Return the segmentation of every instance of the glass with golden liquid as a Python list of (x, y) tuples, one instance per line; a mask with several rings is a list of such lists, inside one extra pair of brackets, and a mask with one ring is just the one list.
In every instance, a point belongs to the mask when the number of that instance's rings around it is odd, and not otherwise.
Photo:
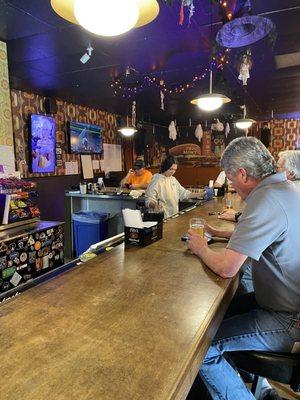
[(204, 237), (204, 232), (205, 220), (201, 218), (191, 218), (190, 221), (190, 230), (192, 230), (194, 234), (195, 234), (201, 237)]

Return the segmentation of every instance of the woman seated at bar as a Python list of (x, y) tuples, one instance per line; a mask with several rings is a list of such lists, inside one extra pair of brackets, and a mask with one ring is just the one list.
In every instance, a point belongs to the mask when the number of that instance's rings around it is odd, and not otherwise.
[(152, 178), (152, 173), (145, 168), (145, 164), (143, 160), (136, 160), (133, 165), (133, 169), (130, 169), (126, 176), (122, 179), (120, 183), (121, 187), (127, 187), (132, 190), (145, 189), (147, 188)]
[(168, 155), (160, 165), (160, 172), (154, 175), (151, 182), (146, 191), (146, 205), (150, 208), (158, 210), (159, 206), (163, 209), (165, 218), (171, 217), (179, 212), (179, 201), (197, 196), (195, 194), (181, 186), (177, 179), (173, 176), (177, 169), (177, 162), (174, 156)]

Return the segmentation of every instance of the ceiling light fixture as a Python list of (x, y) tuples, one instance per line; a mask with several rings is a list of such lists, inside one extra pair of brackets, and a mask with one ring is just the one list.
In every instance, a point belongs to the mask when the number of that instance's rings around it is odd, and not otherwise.
[(246, 118), (246, 106), (244, 105), (240, 107), (243, 109), (243, 118), (237, 120), (236, 123), (235, 122), (237, 128), (240, 129), (245, 130), (251, 127), (253, 123), (257, 122), (256, 121), (252, 119), (248, 118)]
[(93, 49), (90, 44), (86, 49), (86, 53), (84, 53), (82, 57), (80, 59), (81, 63), (85, 64), (86, 62), (90, 60), (92, 53)]
[(126, 137), (130, 137), (134, 135), (137, 131), (137, 129), (135, 127), (131, 126), (129, 126), (128, 119), (128, 115), (127, 117), (127, 121), (126, 126), (122, 127), (119, 129), (118, 130), (122, 135)]
[(123, 1), (115, 0), (75, 0), (74, 5), (74, 14), (76, 19), (81, 26), (87, 30), (97, 35), (106, 36), (116, 36), (125, 33), (134, 27), (137, 22), (139, 15), (139, 9), (137, 3), (131, 0), (121, 0)]
[(212, 67), (210, 70), (210, 90), (208, 94), (204, 94), (192, 100), (191, 103), (196, 105), (201, 109), (205, 111), (213, 111), (221, 107), (222, 105), (231, 101), (231, 99), (224, 95), (212, 92)]
[(133, 28), (136, 28), (148, 24), (156, 18), (159, 12), (159, 5), (157, 0), (68, 0), (50, 0), (51, 5), (55, 12), (63, 18), (73, 23), (78, 24), (93, 33), (103, 36), (115, 36), (126, 32)]

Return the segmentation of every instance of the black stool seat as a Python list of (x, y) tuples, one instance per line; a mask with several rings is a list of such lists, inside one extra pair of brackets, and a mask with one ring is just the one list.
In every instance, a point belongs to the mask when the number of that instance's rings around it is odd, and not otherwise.
[(292, 389), (296, 392), (300, 392), (300, 354), (264, 352), (252, 351), (242, 351), (240, 352), (233, 352), (229, 353), (230, 360), (233, 360), (237, 368), (247, 371), (255, 375), (271, 379), (285, 384), (289, 384)]

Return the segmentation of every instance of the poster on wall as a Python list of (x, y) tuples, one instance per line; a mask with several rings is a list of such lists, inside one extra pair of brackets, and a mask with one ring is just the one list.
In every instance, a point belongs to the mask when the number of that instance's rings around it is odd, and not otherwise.
[(121, 145), (109, 144), (105, 143), (103, 146), (104, 152), (104, 158), (100, 160), (101, 168), (101, 170), (105, 172), (105, 173), (111, 171), (122, 171), (122, 160)]
[(29, 145), (30, 151), (30, 171), (33, 173), (48, 173), (55, 172), (55, 137), (56, 131), (55, 118), (53, 117), (42, 115), (32, 114), (30, 117), (30, 141)]

